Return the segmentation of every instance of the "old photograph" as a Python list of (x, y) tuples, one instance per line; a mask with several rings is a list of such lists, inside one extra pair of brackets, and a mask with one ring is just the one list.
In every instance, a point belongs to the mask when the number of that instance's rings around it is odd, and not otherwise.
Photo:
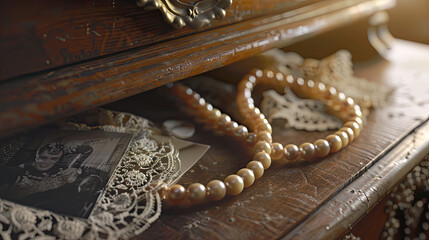
[[(126, 150), (133, 135), (124, 133), (115, 133), (99, 131), (36, 131), (19, 138), (21, 142), (14, 151), (5, 152), (0, 154), (0, 198), (36, 208), (49, 210), (60, 214), (83, 218), (88, 218), (98, 198), (105, 188), (108, 181)], [(4, 141), (2, 145), (8, 145)], [(8, 141), (17, 141), (12, 139)]]

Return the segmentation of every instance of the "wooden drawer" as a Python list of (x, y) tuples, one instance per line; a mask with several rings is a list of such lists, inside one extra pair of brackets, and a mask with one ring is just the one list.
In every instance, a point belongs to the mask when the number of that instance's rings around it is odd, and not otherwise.
[(194, 30), (186, 27), (177, 31), (165, 21), (159, 10), (147, 11), (138, 7), (134, 1), (104, 1), (100, 0), (90, 1), (58, 1), (50, 0), (41, 2), (29, 1), (2, 1), (0, 7), (2, 23), (2, 29), (0, 33), (0, 50), (2, 54), (0, 66), (0, 76), (1, 80), (32, 72), (50, 69), (56, 67), (72, 64), (121, 51), (201, 32), (266, 15), (285, 12), (322, 1), (318, 0), (260, 0), (256, 1), (242, 0), (237, 0), (227, 9), (226, 16), (223, 20), (215, 20), (208, 26), (198, 30)]
[(316, 1), (264, 1), (234, 1), (225, 20), (216, 21), (205, 29), (199, 30), (182, 29), (176, 30), (164, 22), (159, 11), (145, 12), (126, 1), (105, 2), (101, 1), (87, 2), (69, 2), (62, 4), (56, 2), (28, 3), (3, 2), (1, 7), (3, 26), (0, 44), (1, 55), (0, 66), (3, 80), (0, 85), (0, 134), (6, 134), (45, 123), (97, 106), (118, 100), (165, 84), (221, 67), (256, 54), (274, 47), (281, 47), (311, 36), (348, 24), (392, 6), (394, 0), (356, 0), (346, 1), (338, 0)]

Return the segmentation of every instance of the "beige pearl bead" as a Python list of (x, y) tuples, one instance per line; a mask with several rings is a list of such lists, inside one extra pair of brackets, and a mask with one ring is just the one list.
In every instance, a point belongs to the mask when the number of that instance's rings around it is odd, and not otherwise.
[(271, 159), (270, 155), (265, 152), (259, 152), (255, 154), (253, 158), (254, 161), (258, 161), (261, 162), (265, 170), (269, 168), (271, 165)]
[(272, 136), (269, 132), (265, 131), (260, 131), (262, 132), (258, 132), (256, 136), (256, 140), (257, 142), (261, 141), (265, 141), (269, 143), (273, 142), (272, 141)]
[(344, 125), (344, 127), (348, 127), (352, 129), (354, 133), (356, 139), (358, 135), (359, 137), (360, 131), (360, 129), (359, 124), (353, 121), (348, 121), (350, 122), (346, 122)]
[(233, 134), (238, 127), (239, 126), (237, 122), (233, 121), (231, 121), (225, 124), (225, 131), (231, 135), (233, 135)]
[(224, 125), (225, 127), (227, 123), (231, 122), (231, 118), (227, 115), (225, 114), (221, 114), (221, 115), (217, 123), (217, 125), (223, 127)]
[(212, 110), (213, 112), (213, 106), (210, 104), (206, 104), (202, 106), (200, 110), (200, 114), (199, 115), (205, 118), (209, 118), (208, 117), (210, 114)]
[(273, 143), (271, 147), (271, 155), (270, 153), (271, 159), (276, 160), (281, 159), (283, 157), (284, 153), (283, 145), (279, 143)]
[(267, 153), (270, 154), (271, 154), (271, 146), (268, 142), (264, 141), (260, 141), (256, 143), (254, 147), (254, 151), (255, 153), (262, 152), (262, 151)]
[(249, 143), (254, 143), (256, 140), (256, 134), (254, 133), (249, 133), (246, 139), (246, 142)]
[(353, 121), (357, 123), (359, 125), (360, 129), (363, 129), (363, 122), (361, 118), (359, 117), (354, 117), (350, 119), (349, 120), (349, 121)]
[(163, 183), (160, 188), (159, 187), (158, 193), (160, 196), (160, 198), (164, 200), (165, 199), (167, 199), (168, 195), (168, 191), (169, 191), (168, 187), (166, 183)]
[(186, 189), (181, 185), (176, 184), (176, 185), (171, 186), (168, 192), (168, 198), (171, 202), (176, 204), (182, 202), (186, 197)]
[(293, 144), (289, 144), (284, 147), (284, 155), (287, 160), (291, 161), (296, 160), (299, 154), (299, 149), (297, 145)]
[(241, 125), (239, 125), (234, 131), (233, 133), (235, 137), (236, 138), (241, 141), (244, 141), (248, 135), (248, 130), (245, 126)]
[(310, 160), (314, 158), (315, 156), (315, 148), (313, 144), (308, 142), (301, 144), (299, 148), (300, 154), (300, 158), (304, 160)]
[[(264, 118), (266, 117), (263, 117), (259, 118), (251, 119), (251, 123), (249, 123), (253, 126), (252, 127), (255, 131), (256, 133), (256, 127), (261, 124), (266, 124), (266, 125), (268, 124), (269, 126), (269, 123), (267, 119)], [(260, 115), (263, 116), (263, 114)]]
[(346, 132), (342, 131), (338, 131), (334, 133), (336, 134), (334, 135), (338, 135), (341, 139), (342, 143), (342, 148), (343, 148), (348, 145), (349, 141), (349, 138)]
[(355, 109), (352, 110), (352, 113), (353, 117), (357, 117), (362, 118), (363, 116), (363, 114), (360, 108), (360, 107), (357, 106), (359, 105), (355, 105)]
[(240, 176), (236, 175), (229, 175), (229, 176), (225, 178), (224, 182), (226, 187), (226, 192), (231, 195), (237, 195), (241, 193), (244, 187), (244, 182), (242, 178)]
[(259, 114), (257, 115), (256, 115), (251, 118), (248, 119), (252, 122), (252, 125), (253, 123), (256, 127), (257, 124), (261, 122), (265, 122), (268, 123), (268, 122), (265, 118), (264, 114)]
[(257, 161), (252, 161), (247, 164), (246, 168), (250, 169), (254, 172), (255, 178), (256, 179), (261, 178), (264, 172), (264, 167), (261, 162)]
[(340, 92), (337, 93), (337, 94), (333, 96), (333, 100), (337, 103), (345, 103), (346, 101), (346, 95), (344, 93)]
[(245, 114), (248, 119), (250, 119), (257, 118), (261, 113), (259, 109), (260, 108), (254, 107), (252, 108), (250, 108), (248, 109), (246, 114)]
[(323, 98), (326, 100), (332, 99), (337, 93), (337, 90), (336, 89), (332, 87), (328, 87), (325, 92), (325, 94)]
[(314, 142), (315, 152), (316, 156), (319, 157), (323, 157), (327, 156), (330, 152), (330, 147), (329, 142), (323, 139), (319, 139)]
[(256, 125), (255, 130), (257, 132), (266, 131), (270, 133), (271, 135), (272, 133), (272, 128), (270, 124), (268, 123), (260, 123)]
[(348, 127), (343, 127), (338, 131), (342, 131), (344, 132), (348, 135), (349, 143), (349, 144), (353, 141), (355, 137), (354, 138), (354, 133), (352, 129)]
[(208, 118), (209, 122), (213, 123), (217, 123), (219, 120), (222, 114), (220, 110), (215, 108), (209, 113)]
[(225, 183), (219, 180), (211, 180), (207, 185), (207, 187), (208, 197), (213, 200), (219, 200), (225, 197), (226, 193), (226, 188)]
[(206, 195), (206, 189), (204, 185), (199, 183), (194, 183), (189, 186), (187, 191), (188, 197), (192, 202), (200, 202), (204, 200)]
[(245, 168), (238, 170), (237, 175), (238, 175), (243, 178), (244, 183), (244, 187), (248, 187), (252, 185), (253, 184), (255, 180), (255, 176), (253, 171), (249, 169)]
[(340, 151), (342, 147), (342, 141), (340, 137), (336, 135), (331, 134), (326, 137), (326, 139), (329, 143), (330, 147), (330, 152), (334, 153)]

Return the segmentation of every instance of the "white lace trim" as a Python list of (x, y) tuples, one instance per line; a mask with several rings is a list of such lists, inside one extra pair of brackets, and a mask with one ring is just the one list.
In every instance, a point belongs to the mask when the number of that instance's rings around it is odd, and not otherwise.
[(288, 128), (291, 127), (298, 130), (315, 131), (324, 131), (341, 128), (342, 124), (341, 121), (337, 118), (324, 113), (324, 106), (322, 102), (313, 100), (299, 98), (288, 88), (285, 89), (285, 94), (282, 96), (273, 90), (270, 90), (263, 93), (263, 99), (261, 105), (261, 110), (267, 118), (270, 123), (275, 124), (276, 120), (285, 120), (284, 127)]
[(159, 144), (151, 138), (150, 124), (148, 120), (131, 114), (101, 110), (97, 110), (82, 115), (85, 121), (96, 125), (92, 127), (88, 124), (68, 123), (62, 128), (81, 129), (101, 129), (106, 131), (134, 133), (135, 137), (130, 144), (129, 148), (110, 179), (102, 196), (97, 202), (88, 220), (71, 217), (66, 217), (49, 211), (36, 209), (0, 199), (0, 239), (7, 239), (126, 239), (141, 233), (147, 229), (159, 216), (161, 212), (161, 200), (158, 191), (161, 185), (156, 183), (166, 182), (168, 184), (172, 182), (180, 170), (180, 164), (178, 153), (171, 143)]

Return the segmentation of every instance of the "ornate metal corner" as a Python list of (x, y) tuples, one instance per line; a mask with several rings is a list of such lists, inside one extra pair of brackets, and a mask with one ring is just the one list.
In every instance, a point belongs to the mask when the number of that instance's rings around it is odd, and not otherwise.
[(179, 0), (137, 0), (136, 2), (139, 7), (143, 7), (145, 9), (160, 9), (166, 21), (178, 30), (186, 26), (195, 29), (201, 28), (209, 24), (214, 18), (219, 19), (223, 19), (226, 14), (226, 10), (232, 4), (232, 0), (206, 0), (194, 1), (196, 4), (188, 3), (184, 3)]

